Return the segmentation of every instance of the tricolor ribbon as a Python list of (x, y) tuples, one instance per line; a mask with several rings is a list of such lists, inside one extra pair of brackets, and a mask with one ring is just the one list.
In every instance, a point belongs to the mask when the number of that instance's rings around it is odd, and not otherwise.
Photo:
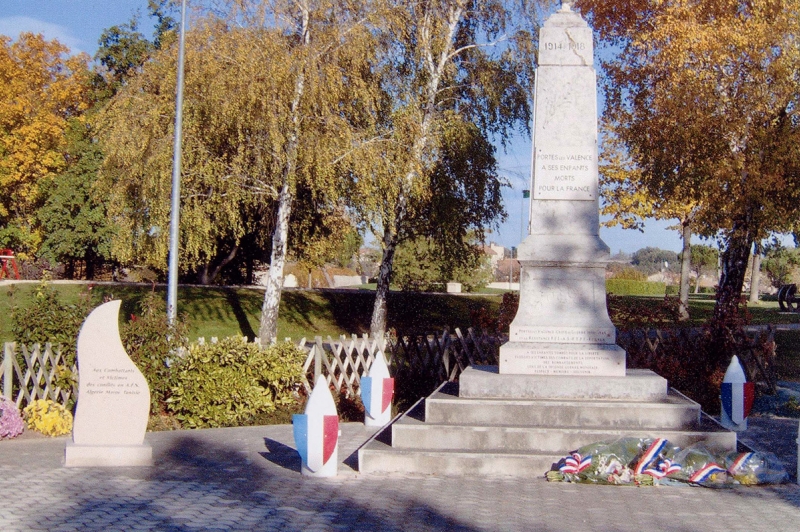
[(729, 468), (728, 471), (731, 475), (735, 475), (744, 465), (748, 461), (756, 454), (752, 452), (742, 453), (737, 456), (733, 463)]
[(701, 483), (705, 481), (712, 475), (718, 473), (724, 473), (727, 471), (715, 463), (710, 463), (690, 476), (689, 481), (695, 483)]
[(643, 471), (643, 473), (651, 476), (657, 479), (661, 479), (673, 473), (680, 471), (682, 468), (680, 464), (675, 463), (668, 459), (663, 459), (656, 465), (656, 469), (652, 468), (648, 468)]
[(667, 443), (667, 440), (663, 438), (658, 438), (652, 443), (642, 456), (636, 466), (634, 471), (636, 475), (645, 473), (649, 466), (655, 462), (657, 465), (657, 460)]
[(562, 460), (564, 463), (558, 468), (562, 473), (577, 474), (587, 469), (591, 465), (592, 459), (591, 454), (590, 456), (582, 457), (578, 452), (574, 452)]

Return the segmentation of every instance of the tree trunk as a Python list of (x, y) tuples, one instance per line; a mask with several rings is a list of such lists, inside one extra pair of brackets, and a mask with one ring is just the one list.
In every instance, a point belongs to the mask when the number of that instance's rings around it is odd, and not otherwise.
[[(259, 330), (259, 338), (262, 346), (276, 343), (277, 339), (278, 316), (283, 284), (283, 275), (288, 245), (288, 227), (293, 204), (300, 131), (300, 105), (305, 89), (305, 71), (306, 65), (302, 65), (295, 83), (290, 115), (292, 120), (291, 131), (286, 142), (286, 155), (281, 178), (282, 182), (278, 202), (278, 210), (272, 238), (272, 247), (269, 274), (262, 307)], [(303, 46), (308, 47), (310, 40), (310, 12), (306, 4), (299, 3), (302, 18), (301, 35)]]
[(384, 249), (378, 275), (376, 294), (370, 326), (370, 335), (374, 338), (381, 338), (385, 335), (387, 318), (387, 301), (392, 273), (393, 261), (397, 245), (396, 238), (392, 235), (388, 233), (384, 235)]
[(679, 299), (680, 303), (679, 305), (680, 321), (685, 321), (689, 319), (689, 307), (688, 303), (690, 274), (691, 270), (691, 250), (690, 243), (692, 232), (688, 222), (684, 222), (682, 229), (682, 237), (683, 241), (682, 252), (681, 269)]
[(288, 247), (288, 230), (293, 198), (288, 181), (284, 183), (279, 198), (279, 203), (275, 229), (273, 233), (272, 246), (269, 274), (262, 307), (259, 330), (259, 338), (263, 346), (274, 344), (277, 340), (277, 331), (279, 307), (282, 294), (285, 259)]
[(237, 254), (239, 247), (238, 245), (234, 245), (231, 251), (225, 256), (221, 258), (217, 264), (209, 269), (212, 263), (205, 266), (203, 270), (205, 273), (204, 279), (199, 283), (204, 285), (212, 283), (224, 267), (232, 261), (233, 261)]
[(762, 250), (761, 245), (758, 241), (754, 247), (751, 277), (751, 281), (749, 301), (750, 304), (758, 304), (759, 301), (761, 256)]
[(90, 246), (86, 251), (84, 255), (85, 271), (85, 276), (86, 280), (94, 280), (95, 272), (96, 254)]
[(727, 237), (726, 248), (721, 257), (721, 273), (714, 312), (714, 318), (722, 321), (738, 308), (741, 297), (744, 280), (753, 240), (752, 233), (745, 228), (739, 231), (735, 228)]
[(196, 274), (196, 280), (197, 284), (201, 285), (205, 285), (209, 284), (209, 264), (205, 262), (198, 270)]
[(245, 283), (251, 287), (254, 283), (254, 260), (252, 256), (249, 256), (245, 259), (246, 275)]

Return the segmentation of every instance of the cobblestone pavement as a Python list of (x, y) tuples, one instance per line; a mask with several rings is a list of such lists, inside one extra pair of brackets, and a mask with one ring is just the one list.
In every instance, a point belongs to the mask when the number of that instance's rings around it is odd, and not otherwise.
[(150, 433), (146, 437), (153, 447), (157, 465), (150, 468), (62, 468), (66, 438), (0, 441), (0, 529), (4, 532), (37, 530), (58, 531), (166, 530), (179, 531), (212, 530), (316, 531), (354, 530), (525, 531), (630, 531), (655, 530), (686, 531), (795, 531), (800, 529), (800, 489), (796, 484), (723, 490), (688, 487), (656, 487), (646, 488), (575, 485), (547, 482), (542, 478), (521, 479), (359, 475), (355, 470), (355, 451), (371, 434), (361, 424), (343, 424), (340, 442), (340, 475), (330, 480), (301, 477), (290, 426), (279, 426)]

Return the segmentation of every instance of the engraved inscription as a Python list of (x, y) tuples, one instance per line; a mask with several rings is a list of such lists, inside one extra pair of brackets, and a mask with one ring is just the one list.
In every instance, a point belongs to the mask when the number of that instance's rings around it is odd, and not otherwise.
[(615, 329), (609, 328), (532, 327), (521, 326), (513, 328), (511, 337), (511, 341), (551, 343), (591, 343), (614, 344), (616, 340)]
[(585, 200), (593, 200), (597, 198), (597, 181), (596, 177), (597, 163), (594, 149), (590, 147), (583, 150), (577, 149), (551, 149), (541, 148), (537, 149), (534, 164), (534, 199)]
[(127, 395), (141, 395), (143, 391), (135, 380), (135, 369), (107, 368), (92, 368), (91, 380), (87, 380), (85, 392), (89, 395), (102, 395), (106, 396)]
[(524, 354), (516, 353), (513, 357), (515, 366), (523, 370), (524, 374), (541, 375), (594, 375), (610, 365), (617, 365), (610, 354), (601, 350), (590, 350), (579, 353), (568, 351), (529, 349)]

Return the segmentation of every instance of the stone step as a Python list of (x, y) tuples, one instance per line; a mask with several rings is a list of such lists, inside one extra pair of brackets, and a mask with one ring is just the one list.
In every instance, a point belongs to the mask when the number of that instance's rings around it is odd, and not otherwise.
[(465, 398), (438, 391), (425, 400), (425, 422), (437, 424), (491, 426), (574, 427), (615, 429), (622, 428), (631, 430), (648, 429), (680, 429), (696, 426), (700, 418), (700, 406), (678, 394), (670, 393), (661, 401), (643, 402), (616, 401), (488, 399)]
[(438, 475), (443, 476), (491, 476), (540, 477), (562, 458), (562, 455), (542, 453), (486, 452), (476, 452), (445, 450), (407, 449), (396, 449), (378, 440), (372, 440), (358, 451), (359, 472), (365, 474), (388, 473)]
[(567, 452), (595, 442), (610, 441), (624, 437), (651, 438), (667, 438), (672, 444), (683, 447), (703, 441), (710, 450), (722, 452), (736, 450), (736, 434), (708, 422), (690, 430), (660, 429), (644, 428), (635, 430), (598, 428), (592, 429), (581, 427), (530, 427), (508, 426), (471, 426), (425, 423), (407, 418), (403, 418), (393, 425), (391, 442), (394, 449), (453, 450), (491, 452), (502, 450), (509, 452), (559, 453), (563, 456)]

